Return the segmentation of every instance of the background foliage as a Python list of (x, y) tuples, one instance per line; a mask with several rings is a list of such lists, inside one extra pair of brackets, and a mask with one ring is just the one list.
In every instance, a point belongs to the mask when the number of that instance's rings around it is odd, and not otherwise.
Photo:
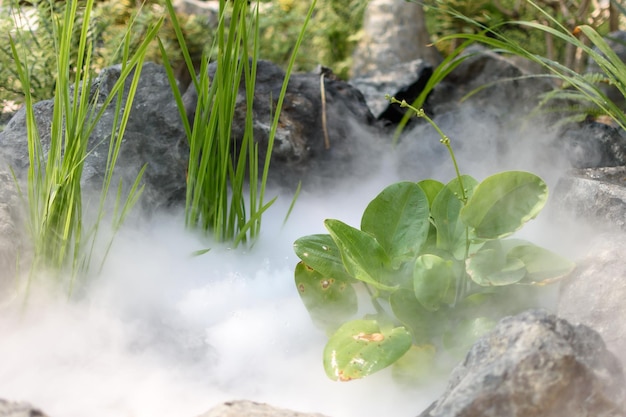
[[(0, 4), (0, 102), (9, 101), (23, 102), (23, 95), (9, 48), (8, 38), (18, 26), (30, 25), (32, 36), (27, 36), (23, 41), (34, 56), (36, 64), (31, 68), (32, 79), (31, 92), (36, 101), (52, 97), (54, 89), (54, 40), (48, 0), (31, 0), (27, 1), (9, 0)], [(337, 74), (347, 77), (351, 61), (350, 56), (358, 37), (367, 0), (325, 0), (318, 2), (313, 20), (295, 66), (295, 71), (307, 71), (320, 64), (332, 67)], [(92, 67), (94, 73), (107, 66), (120, 63), (120, 42), (130, 22), (135, 19), (135, 28), (131, 51), (139, 44), (149, 26), (166, 13), (164, 0), (147, 0), (143, 2), (131, 0), (107, 0), (96, 3), (89, 35), (94, 48)], [(299, 0), (266, 0), (261, 2), (260, 31), (261, 46), (260, 57), (286, 66), (305, 18), (310, 2)], [(216, 22), (206, 16), (177, 13), (184, 34), (186, 43), (193, 60), (199, 65), (203, 51), (214, 55), (213, 47)], [(181, 72), (179, 78), (190, 80), (183, 72), (185, 68), (181, 51), (170, 20), (166, 19), (159, 34), (173, 67)], [(147, 52), (146, 60), (161, 63), (162, 58), (156, 41)], [(60, 18), (65, 7), (65, 2), (55, 2), (53, 15)], [(77, 62), (74, 55), (71, 62)]]
[[(523, 26), (505, 23), (511, 21), (522, 20), (547, 24), (527, 0), (424, 0), (415, 2), (425, 5), (426, 24), (433, 41), (458, 33), (474, 33), (480, 28), (466, 20), (460, 19), (447, 12), (454, 10), (472, 20), (491, 26), (498, 25), (508, 38), (523, 45), (528, 50), (582, 72), (586, 57), (570, 44), (541, 31), (524, 30)], [(15, 32), (15, 26), (30, 23), (37, 34), (24, 39), (36, 62), (30, 70), (32, 75), (31, 92), (35, 100), (50, 98), (54, 90), (54, 42), (48, 0), (5, 0), (0, 3), (0, 104), (10, 101), (22, 103), (23, 96), (8, 45), (8, 37)], [(364, 13), (369, 0), (319, 0), (311, 24), (294, 69), (298, 71), (309, 71), (319, 64), (329, 67), (342, 78), (349, 78), (352, 52), (360, 39)], [(102, 68), (119, 62), (121, 38), (130, 21), (135, 18), (135, 36), (131, 49), (136, 48), (147, 28), (165, 13), (164, 0), (105, 0), (96, 2), (89, 35), (94, 47), (92, 70), (95, 74)], [(270, 60), (280, 65), (286, 65), (310, 4), (309, 0), (260, 0), (260, 33), (261, 43), (260, 58)], [(535, 2), (558, 22), (572, 30), (579, 25), (588, 24), (602, 35), (618, 28), (620, 14), (614, 1), (590, 0), (540, 0)], [(215, 21), (205, 16), (179, 14), (179, 18), (192, 58), (199, 64), (203, 52), (213, 53)], [(174, 68), (181, 71), (177, 76), (184, 81), (190, 81), (170, 20), (166, 19), (159, 34)], [(158, 46), (155, 42), (147, 53), (147, 60), (162, 62)], [(455, 39), (436, 43), (445, 55), (455, 48)], [(60, 16), (66, 3), (53, 1), (55, 15)]]
[[(427, 0), (424, 1), (429, 31), (434, 41), (442, 37), (462, 33), (477, 33), (481, 28), (467, 20), (480, 23), (488, 27), (499, 26), (503, 36), (522, 45), (531, 52), (562, 63), (568, 67), (581, 71), (584, 69), (584, 57), (572, 45), (545, 32), (526, 29), (519, 25), (505, 23), (516, 21), (525, 21), (551, 25), (557, 22), (572, 31), (579, 25), (587, 24), (598, 30), (602, 35), (618, 29), (620, 14), (613, 2), (585, 0), (538, 0), (533, 2), (555, 20), (551, 21), (544, 16), (528, 1), (512, 0)], [(446, 42), (438, 45), (444, 53), (449, 52), (460, 44), (461, 39), (457, 39), (458, 43)], [(454, 14), (466, 16), (468, 20), (458, 19)]]

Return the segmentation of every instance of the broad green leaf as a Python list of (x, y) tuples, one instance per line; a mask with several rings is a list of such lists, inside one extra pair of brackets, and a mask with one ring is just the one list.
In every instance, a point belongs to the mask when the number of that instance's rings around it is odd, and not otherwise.
[(343, 322), (356, 314), (358, 308), (356, 293), (353, 287), (348, 281), (332, 277), (328, 277), (309, 267), (302, 262), (298, 262), (295, 271), (295, 282), (300, 296), (312, 319), (316, 324), (326, 330), (334, 331)]
[(436, 180), (431, 179), (427, 179), (418, 182), (419, 187), (423, 190), (426, 195), (428, 199), (429, 204), (429, 208), (431, 208), (434, 200), (440, 191), (444, 188), (444, 184)]
[(339, 249), (344, 266), (350, 275), (359, 280), (383, 290), (394, 290), (394, 283), (390, 282), (389, 265), (389, 259), (385, 251), (373, 236), (367, 233), (352, 227), (338, 220), (332, 219), (327, 219), (324, 223), (329, 232)]
[(430, 311), (434, 311), (438, 310), (441, 304), (451, 302), (448, 298), (450, 286), (455, 282), (457, 274), (455, 272), (453, 261), (444, 259), (438, 256), (430, 254), (425, 254), (418, 257), (415, 263), (413, 276), (414, 278), (414, 288), (415, 296), (421, 305), (426, 309)]
[[(444, 187), (435, 198), (432, 207), (432, 215), (437, 231), (437, 247), (450, 252), (458, 259), (462, 259), (465, 255), (466, 239), (466, 225), (461, 222), (458, 215), (463, 207), (461, 188), (456, 177)], [(462, 175), (463, 186), (466, 195), (469, 199), (477, 182), (473, 177)]]
[(381, 370), (395, 362), (409, 350), (412, 340), (410, 333), (403, 327), (398, 327), (383, 331), (376, 320), (353, 320), (340, 327), (329, 340), (324, 350), (323, 360), (326, 373), (330, 379), (338, 381), (348, 381), (361, 378)]
[(362, 216), (361, 229), (375, 237), (378, 242), (387, 253), (395, 266), (402, 262), (414, 258), (426, 240), (430, 224), (429, 219), (429, 205), (427, 196), (421, 188), (415, 182), (401, 182), (390, 185), (369, 203)]
[(297, 256), (307, 265), (325, 276), (344, 280), (348, 280), (350, 277), (343, 264), (339, 250), (331, 236), (327, 234), (317, 234), (302, 237), (296, 240), (294, 244), (294, 250)]
[(413, 290), (400, 289), (391, 294), (389, 300), (390, 306), (395, 316), (404, 326), (408, 328), (412, 335), (415, 342), (420, 343), (425, 343), (430, 342), (435, 325), (436, 316), (433, 313), (427, 310), (417, 301)]
[(473, 228), (477, 237), (485, 239), (497, 239), (511, 234), (521, 228), (524, 223), (536, 217), (546, 203), (548, 195), (547, 185), (541, 178), (531, 173), (522, 171), (507, 171), (490, 176), (478, 184), (472, 196), (460, 213), (461, 220), (467, 225)]
[(395, 381), (406, 384), (415, 384), (429, 382), (434, 369), (436, 350), (434, 346), (430, 344), (425, 344), (421, 345), (412, 345), (408, 351), (392, 365), (392, 376)]
[(507, 253), (507, 256), (514, 259), (519, 259), (525, 267), (527, 273), (522, 283), (543, 284), (550, 283), (565, 276), (572, 271), (575, 265), (570, 261), (544, 248), (529, 243), (525, 245), (516, 246)]
[(526, 269), (524, 264), (521, 260), (514, 258), (508, 258), (499, 250), (491, 248), (484, 248), (479, 251), (471, 255), (466, 261), (466, 270), (471, 279), (478, 284), (482, 286), (498, 286), (514, 284), (522, 280), (526, 274)]

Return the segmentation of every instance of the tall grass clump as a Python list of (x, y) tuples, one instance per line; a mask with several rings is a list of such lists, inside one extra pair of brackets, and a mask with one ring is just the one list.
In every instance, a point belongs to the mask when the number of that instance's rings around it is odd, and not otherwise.
[[(218, 50), (214, 76), (210, 78), (208, 72), (210, 58), (206, 55), (202, 59), (200, 72), (197, 76), (171, 1), (167, 1), (167, 7), (193, 83), (198, 95), (193, 124), (189, 124), (181, 93), (177, 85), (173, 70), (162, 46), (164, 61), (185, 129), (190, 150), (186, 198), (186, 225), (190, 228), (195, 228), (212, 233), (216, 241), (231, 241), (236, 245), (254, 240), (260, 232), (262, 214), (276, 199), (267, 200), (265, 195), (273, 146), (281, 109), (297, 51), (304, 37), (305, 30), (314, 10), (316, 1), (312, 2), (291, 56), (276, 107), (272, 109), (274, 118), (270, 129), (266, 154), (264, 161), (259, 161), (259, 149), (253, 134), (253, 104), (260, 43), (259, 30), (259, 2), (250, 6), (247, 0), (236, 0), (229, 2), (219, 0), (219, 23), (214, 37), (216, 45), (211, 49)], [(245, 91), (246, 118), (244, 134), (241, 143), (237, 145), (232, 137), (232, 128), (241, 82)]]
[[(508, 53), (525, 58), (538, 64), (545, 70), (545, 74), (533, 75), (533, 77), (548, 77), (556, 80), (561, 87), (543, 96), (540, 105), (549, 110), (572, 115), (568, 120), (579, 120), (586, 113), (607, 115), (617, 123), (622, 129), (626, 129), (626, 115), (621, 107), (608, 97), (604, 86), (608, 85), (618, 90), (620, 95), (626, 98), (626, 66), (596, 29), (588, 25), (581, 25), (571, 28), (566, 27), (531, 0), (527, 2), (536, 9), (536, 14), (542, 18), (535, 21), (508, 21), (507, 25), (516, 25), (527, 30), (542, 32), (575, 48), (595, 62), (602, 73), (581, 73), (560, 62), (532, 52), (520, 43), (510, 38), (500, 30), (500, 25), (488, 27), (459, 13), (450, 11), (455, 17), (480, 27), (483, 32), (476, 34), (460, 34), (450, 35), (441, 39), (463, 39), (469, 42), (481, 43), (499, 52)], [(573, 105), (555, 105), (555, 103), (573, 103)], [(540, 20), (548, 23), (540, 23)]]
[[(69, 0), (61, 18), (51, 13), (56, 51), (54, 105), (49, 142), (42, 142), (43, 132), (39, 132), (36, 121), (31, 87), (30, 56), (20, 38), (27, 35), (18, 31), (15, 38), (11, 38), (10, 45), (24, 93), (28, 142), (29, 163), (26, 190), (19, 186), (20, 194), (28, 205), (28, 224), (33, 246), (33, 256), (31, 270), (26, 287), (26, 296), (32, 279), (39, 272), (49, 272), (67, 287), (68, 297), (73, 292), (76, 277), (88, 271), (100, 221), (105, 217), (105, 206), (113, 180), (114, 170), (139, 79), (147, 45), (155, 38), (162, 19), (148, 30), (141, 45), (131, 55), (129, 46), (131, 37), (132, 25), (128, 28), (123, 42), (120, 46), (122, 53), (121, 75), (106, 97), (101, 97), (97, 89), (92, 89), (94, 79), (89, 71), (94, 48), (88, 40), (90, 21), (94, 0), (81, 1)], [(109, 143), (107, 163), (95, 223), (89, 226), (84, 224), (84, 200), (81, 179), (86, 158), (94, 144), (89, 144), (89, 138), (108, 106), (114, 103), (115, 115)], [(135, 182), (124, 198), (121, 184), (116, 191), (112, 224), (117, 228), (142, 191), (139, 185), (142, 174), (140, 170)], [(70, 64), (71, 54), (78, 54), (75, 66)], [(125, 99), (123, 95), (127, 80), (131, 84)], [(73, 40), (77, 33), (79, 38), (77, 46)], [(63, 276), (69, 276), (69, 282), (64, 282)]]

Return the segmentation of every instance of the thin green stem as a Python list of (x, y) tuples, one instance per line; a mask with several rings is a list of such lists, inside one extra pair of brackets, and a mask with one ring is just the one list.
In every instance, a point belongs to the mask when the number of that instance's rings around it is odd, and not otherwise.
[(467, 203), (467, 197), (465, 189), (463, 185), (462, 177), (458, 165), (455, 155), (453, 151), (449, 137), (443, 133), (443, 132), (439, 127), (425, 112), (422, 108), (417, 108), (408, 103), (404, 100), (399, 100), (388, 95), (386, 97), (392, 104), (400, 104), (400, 107), (408, 108), (414, 112), (416, 116), (425, 119), (437, 132), (441, 138), (440, 141), (447, 149), (449, 153), (454, 166), (455, 171), (459, 184), (461, 194), (460, 198), (464, 205)]

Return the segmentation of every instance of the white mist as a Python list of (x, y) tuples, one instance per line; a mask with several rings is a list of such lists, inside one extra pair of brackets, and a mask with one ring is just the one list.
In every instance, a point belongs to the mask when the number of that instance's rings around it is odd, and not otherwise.
[[(381, 169), (386, 175), (375, 175), (354, 185), (344, 184), (324, 194), (302, 194), (288, 223), (281, 227), (290, 197), (281, 198), (264, 218), (262, 237), (252, 249), (244, 250), (215, 245), (183, 229), (183, 214), (159, 216), (125, 228), (118, 235), (103, 272), (77, 300), (70, 302), (33, 287), (28, 308), (23, 312), (19, 301), (0, 307), (0, 398), (31, 403), (53, 417), (193, 417), (226, 400), (250, 399), (300, 411), (317, 412), (333, 417), (416, 416), (440, 394), (446, 381), (433, 381), (433, 385), (420, 391), (404, 389), (394, 384), (386, 371), (361, 380), (344, 383), (331, 382), (324, 374), (321, 355), (327, 337), (313, 326), (293, 284), (293, 269), (298, 260), (291, 245), (299, 236), (324, 232), (323, 219), (336, 218), (357, 227), (367, 202), (398, 177), (393, 176), (397, 162), (394, 155)], [(481, 178), (502, 169), (530, 169), (554, 184), (562, 167), (537, 165), (531, 148), (543, 139), (532, 140), (524, 150), (514, 147), (515, 154), (497, 161), (485, 161), (485, 153), (472, 153), (473, 145), (464, 147), (468, 152), (456, 152), (462, 172)], [(433, 177), (447, 182), (454, 175), (449, 158), (443, 163), (421, 160)], [(548, 224), (540, 218), (526, 236), (541, 245)], [(193, 258), (192, 252), (211, 246), (211, 252)]]
[[(265, 218), (261, 240), (251, 249), (231, 249), (210, 242), (184, 230), (182, 214), (156, 217), (137, 226), (126, 227), (118, 235), (103, 272), (77, 300), (69, 302), (42, 289), (32, 288), (27, 309), (22, 311), (19, 299), (2, 307), (0, 318), (0, 397), (13, 401), (27, 401), (53, 417), (195, 417), (224, 400), (250, 399), (300, 411), (320, 412), (332, 416), (415, 416), (435, 398), (443, 381), (428, 391), (409, 391), (395, 385), (386, 371), (358, 382), (340, 383), (331, 381), (324, 375), (321, 356), (327, 336), (314, 326), (300, 300), (293, 281), (293, 270), (298, 260), (292, 249), (292, 242), (302, 235), (325, 232), (322, 221), (330, 216), (358, 226), (365, 205), (392, 180), (388, 178), (332, 193), (301, 196), (288, 223), (282, 228), (283, 217), (290, 202), (288, 197), (282, 198)], [(209, 253), (194, 257), (192, 252), (211, 246)]]

